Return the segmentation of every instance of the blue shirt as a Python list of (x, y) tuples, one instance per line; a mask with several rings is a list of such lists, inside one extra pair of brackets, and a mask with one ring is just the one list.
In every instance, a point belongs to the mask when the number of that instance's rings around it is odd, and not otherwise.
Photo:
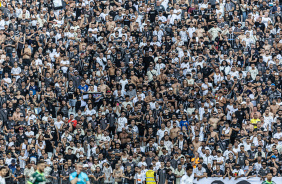
[(29, 90), (33, 92), (33, 95), (35, 95), (38, 90), (37, 86), (31, 86), (30, 85)]
[(188, 130), (189, 123), (190, 122), (181, 120), (180, 123), (181, 131), (182, 129), (183, 128), (181, 127), (186, 126), (186, 130)]
[(11, 169), (12, 173), (13, 175), (16, 169), (16, 165), (13, 166), (12, 163), (10, 166), (9, 164), (9, 169)]
[[(81, 92), (86, 92), (88, 91), (88, 85), (84, 85), (84, 86), (79, 85), (78, 90), (79, 88)], [(83, 90), (84, 91), (82, 91), (82, 90)]]
[[(89, 179), (86, 173), (82, 172), (81, 172), (78, 177), (78, 179), (77, 184), (86, 184), (87, 181), (89, 181)], [(72, 181), (77, 176), (77, 172), (74, 172), (70, 174), (69, 180)]]

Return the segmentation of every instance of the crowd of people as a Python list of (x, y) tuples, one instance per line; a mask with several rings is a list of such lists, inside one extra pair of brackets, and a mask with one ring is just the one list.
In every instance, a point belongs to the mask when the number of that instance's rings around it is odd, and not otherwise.
[[(282, 55), (282, 22), (281, 1), (255, 0), (114, 0), (33, 0), (2, 0), (0, 10), (0, 165), (7, 170), (6, 183), (19, 184), (26, 183), (35, 172), (37, 164), (44, 162), (46, 183), (59, 184), (69, 184), (78, 163), (88, 176), (91, 183), (98, 184), (109, 183), (142, 184), (148, 181), (155, 181), (159, 184), (180, 184), (182, 178), (193, 166), (193, 176), (198, 180), (207, 177), (235, 178), (246, 177), (260, 177), (263, 181), (267, 175), (279, 177), (282, 172), (282, 104), (281, 99)], [(152, 180), (145, 175), (149, 169), (156, 173)]]

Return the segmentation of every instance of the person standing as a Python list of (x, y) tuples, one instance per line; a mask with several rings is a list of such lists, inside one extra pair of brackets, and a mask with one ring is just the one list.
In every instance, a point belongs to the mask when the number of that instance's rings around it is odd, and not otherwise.
[(156, 182), (156, 173), (157, 172), (153, 171), (153, 165), (151, 165), (150, 164), (149, 169), (146, 173), (146, 184), (155, 184)]
[(5, 167), (1, 167), (0, 170), (0, 183), (2, 184), (6, 184), (5, 180), (6, 172), (7, 172)]
[(272, 173), (269, 172), (266, 177), (267, 178), (266, 181), (263, 181), (262, 184), (277, 184), (273, 181), (272, 180)]
[(39, 161), (37, 165), (37, 169), (36, 172), (31, 175), (27, 183), (30, 184), (38, 184), (42, 182), (45, 182), (46, 180), (44, 173), (45, 166), (45, 162), (43, 161)]
[(183, 175), (180, 181), (180, 184), (193, 184), (194, 176), (193, 166), (189, 166), (191, 165), (187, 166), (186, 171), (186, 175)]
[(70, 179), (71, 184), (90, 184), (89, 178), (88, 177), (86, 173), (82, 172), (81, 173), (83, 165), (82, 163), (78, 163), (76, 167), (76, 170), (78, 170), (70, 174), (69, 181)]
[(167, 174), (166, 168), (164, 167), (164, 163), (162, 160), (161, 165), (161, 167), (159, 168), (157, 172), (158, 178), (158, 183), (161, 184), (165, 184), (166, 180)]

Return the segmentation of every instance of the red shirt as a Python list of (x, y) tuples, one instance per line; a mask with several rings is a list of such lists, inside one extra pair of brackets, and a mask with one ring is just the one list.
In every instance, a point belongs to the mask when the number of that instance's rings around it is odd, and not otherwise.
[(71, 120), (70, 118), (68, 121), (69, 124), (71, 121), (74, 127), (75, 128), (76, 128), (77, 122), (77, 120), (73, 119)]

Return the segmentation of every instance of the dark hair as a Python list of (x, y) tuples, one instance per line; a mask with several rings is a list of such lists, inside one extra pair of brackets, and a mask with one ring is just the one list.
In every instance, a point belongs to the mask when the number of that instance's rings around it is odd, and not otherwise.
[(38, 161), (37, 165), (44, 164), (46, 162), (44, 161), (40, 161), (42, 160)]
[(186, 167), (186, 171), (190, 170), (191, 168), (193, 171), (193, 166), (189, 165)]

